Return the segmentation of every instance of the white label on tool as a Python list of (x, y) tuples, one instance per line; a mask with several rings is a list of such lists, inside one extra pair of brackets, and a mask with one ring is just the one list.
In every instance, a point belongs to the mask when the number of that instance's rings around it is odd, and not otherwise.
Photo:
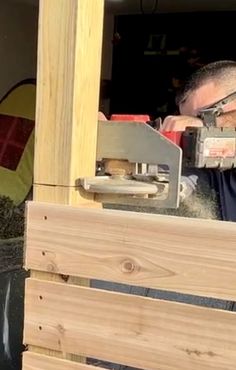
[(216, 158), (216, 157), (227, 158), (235, 157), (236, 153), (234, 152), (236, 151), (235, 138), (207, 138), (204, 140), (203, 151), (203, 156), (207, 157)]

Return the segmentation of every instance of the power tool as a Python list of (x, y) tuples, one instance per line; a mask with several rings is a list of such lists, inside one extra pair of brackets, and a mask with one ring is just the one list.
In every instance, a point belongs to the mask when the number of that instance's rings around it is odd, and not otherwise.
[(183, 151), (184, 165), (187, 166), (201, 168), (209, 168), (230, 169), (235, 167), (236, 159), (236, 128), (222, 128), (216, 127), (217, 122), (217, 117), (224, 114), (223, 107), (236, 99), (236, 92), (234, 92), (221, 99), (207, 107), (200, 110), (198, 116), (202, 120), (204, 127), (200, 128), (187, 128), (183, 134), (181, 144)]
[(160, 119), (151, 122), (149, 115), (112, 115), (109, 121), (100, 121), (98, 127), (97, 156), (97, 172), (95, 177), (78, 179), (78, 183), (83, 186), (86, 191), (95, 193), (95, 199), (104, 203), (113, 203), (145, 207), (164, 208), (178, 208), (184, 186), (181, 182), (181, 172), (183, 167), (202, 168), (217, 168), (221, 170), (232, 168), (236, 166), (236, 130), (232, 128), (218, 128), (214, 126), (216, 116), (222, 113), (222, 100), (213, 106), (200, 111), (199, 116), (203, 119), (204, 127), (188, 128), (183, 132), (166, 132), (160, 131)]

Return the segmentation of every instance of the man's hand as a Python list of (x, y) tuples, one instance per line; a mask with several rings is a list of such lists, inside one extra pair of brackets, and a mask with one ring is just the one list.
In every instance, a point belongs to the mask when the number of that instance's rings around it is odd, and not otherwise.
[(103, 114), (104, 113), (99, 111), (98, 114), (98, 120), (101, 121), (106, 121), (107, 119), (105, 115)]
[(167, 116), (164, 120), (162, 124), (161, 131), (185, 131), (186, 127), (203, 127), (203, 123), (200, 118), (195, 117), (180, 115), (178, 116)]
[(236, 110), (232, 110), (224, 113), (217, 117), (216, 118), (216, 126), (219, 127), (226, 127), (235, 128), (236, 126)]

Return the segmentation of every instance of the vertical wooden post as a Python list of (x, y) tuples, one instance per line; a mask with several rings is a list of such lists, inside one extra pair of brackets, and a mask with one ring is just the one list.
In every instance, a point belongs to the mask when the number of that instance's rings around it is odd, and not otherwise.
[[(93, 195), (87, 196), (76, 185), (76, 181), (79, 177), (95, 175), (95, 169), (98, 109), (100, 77), (104, 0), (40, 0), (39, 19), (38, 53), (37, 93), (36, 116), (34, 186), (34, 200), (84, 206), (94, 206)], [(59, 280), (64, 278), (54, 274), (44, 274), (31, 270), (31, 276), (43, 279)], [(31, 350), (50, 355), (75, 359), (69, 355), (43, 349), (30, 347)], [(86, 283), (79, 281), (73, 280), (73, 283)]]
[(69, 204), (92, 205), (93, 196), (85, 196), (81, 189), (76, 189), (76, 181), (79, 177), (95, 175), (96, 142), (101, 60), (104, 0), (41, 0), (39, 15), (38, 62), (36, 124), (35, 164), (34, 177), (34, 199), (39, 200)]

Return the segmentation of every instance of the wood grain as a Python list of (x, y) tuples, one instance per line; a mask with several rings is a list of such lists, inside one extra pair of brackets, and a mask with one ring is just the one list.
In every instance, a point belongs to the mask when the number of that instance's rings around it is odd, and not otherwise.
[[(76, 187), (77, 178), (85, 176), (93, 176), (95, 172), (97, 129), (97, 118), (99, 94), (103, 21), (104, 0), (48, 0), (39, 2), (38, 58), (36, 116), (34, 179), (34, 200), (48, 201), (66, 204), (78, 204), (86, 206), (92, 206), (97, 204), (93, 201), (93, 195), (86, 195), (81, 189)], [(74, 284), (86, 284), (90, 283), (84, 279), (65, 277), (50, 273), (46, 277), (53, 281), (69, 281), (73, 280)], [(40, 353), (49, 354), (56, 357), (60, 355), (58, 352), (30, 346), (28, 342), (30, 349)], [(41, 271), (31, 271), (31, 275), (40, 279), (45, 279), (45, 274)], [(80, 360), (69, 353), (62, 355), (67, 359)]]
[(91, 201), (91, 192), (90, 194), (84, 191), (79, 187), (52, 186), (34, 184), (34, 199), (40, 200), (45, 202), (63, 204), (68, 204), (77, 205), (81, 207), (101, 208), (101, 202)]
[[(41, 355), (29, 352), (25, 352), (23, 356), (23, 364), (24, 370), (94, 370), (99, 369), (96, 367), (80, 363), (76, 363), (71, 361), (68, 361), (63, 359), (59, 359), (48, 356)], [(99, 368), (100, 369), (104, 369), (100, 367)]]
[(97, 128), (97, 121), (99, 94), (103, 22), (104, 0), (50, 0), (40, 2), (39, 21), (37, 94), (36, 117), (35, 170), (34, 180), (35, 184), (54, 186), (66, 186), (68, 193), (75, 185), (78, 177), (95, 175)]
[(74, 353), (145, 369), (162, 370), (193, 370), (197, 369), (206, 370), (234, 370), (236, 358), (236, 313), (171, 302), (156, 300), (150, 298), (111, 292), (96, 290), (95, 289), (29, 279), (27, 282), (26, 299), (25, 340), (29, 343), (54, 349), (63, 353)]
[(27, 206), (27, 213), (28, 221), (27, 228), (26, 257), (25, 266), (31, 269), (104, 280), (186, 293), (232, 300), (236, 300), (236, 227), (235, 223), (216, 221), (209, 221), (166, 216), (162, 216), (119, 211), (90, 209), (79, 209), (75, 207), (30, 202)]

